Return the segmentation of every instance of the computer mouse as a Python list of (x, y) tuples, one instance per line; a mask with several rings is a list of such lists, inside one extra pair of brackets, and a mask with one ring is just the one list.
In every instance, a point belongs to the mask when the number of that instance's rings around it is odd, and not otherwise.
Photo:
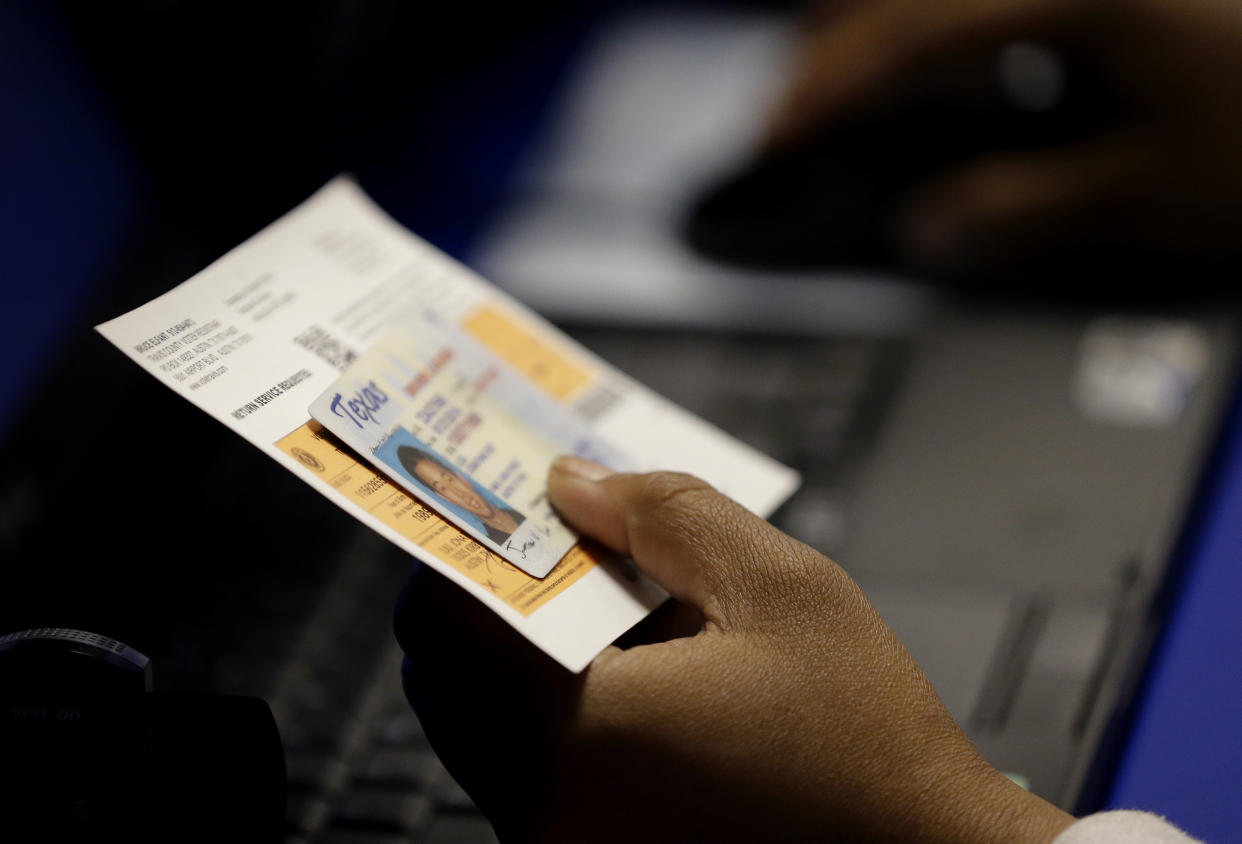
[(683, 235), (694, 249), (708, 258), (757, 268), (803, 270), (830, 267), (892, 267), (901, 264), (893, 233), (895, 214), (904, 196), (933, 173), (983, 153), (1067, 143), (1086, 136), (1106, 120), (1114, 106), (1099, 84), (1086, 74), (1074, 70), (1049, 47), (1024, 41), (965, 64), (881, 106), (837, 124), (793, 148), (759, 154), (696, 198), (684, 220)]

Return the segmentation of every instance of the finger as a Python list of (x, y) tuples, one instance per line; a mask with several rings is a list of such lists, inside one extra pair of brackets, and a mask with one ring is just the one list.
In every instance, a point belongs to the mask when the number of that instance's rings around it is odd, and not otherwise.
[(676, 598), (697, 608), (709, 622), (721, 624), (730, 606), (740, 602), (748, 591), (747, 579), (762, 577), (762, 569), (783, 559), (777, 547), (785, 537), (761, 519), (697, 478), (677, 473), (629, 474), (608, 475), (602, 467), (574, 458), (561, 458), (555, 462), (549, 475), (548, 498), (570, 524), (615, 551), (632, 556), (638, 566)]
[(969, 163), (936, 178), (908, 200), (897, 221), (899, 243), (915, 263), (937, 270), (955, 271), (996, 263), (1017, 261), (1026, 256), (1090, 242), (1115, 242), (1124, 237), (1144, 199), (1144, 186), (1151, 182), (1156, 149), (1146, 136), (1128, 130), (1103, 136), (1070, 147), (995, 155)]
[(1015, 37), (1034, 38), (1067, 27), (1080, 20), (1092, 4), (1066, 0), (951, 0), (942, 3), (923, 0), (879, 0), (858, 5), (845, 14), (828, 19), (808, 36), (797, 51), (792, 76), (770, 122), (769, 142), (777, 146), (795, 141), (850, 107), (878, 97), (891, 87), (940, 58), (998, 44)]

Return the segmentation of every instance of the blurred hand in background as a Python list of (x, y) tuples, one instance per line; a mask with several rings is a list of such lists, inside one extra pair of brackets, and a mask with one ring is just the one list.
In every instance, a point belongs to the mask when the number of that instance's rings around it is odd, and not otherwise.
[(1098, 244), (1143, 247), (1215, 259), (1237, 257), (1242, 248), (1242, 91), (1242, 3), (1229, 0), (844, 0), (822, 6), (806, 31), (785, 95), (771, 123), (772, 145), (796, 145), (890, 96), (892, 91), (941, 66), (1021, 40), (1035, 40), (1086, 61), (1118, 99), (1117, 117), (1080, 142), (1050, 148), (985, 155), (933, 174), (907, 197), (898, 221), (901, 244), (914, 262), (935, 268), (1013, 262), (1055, 247)]

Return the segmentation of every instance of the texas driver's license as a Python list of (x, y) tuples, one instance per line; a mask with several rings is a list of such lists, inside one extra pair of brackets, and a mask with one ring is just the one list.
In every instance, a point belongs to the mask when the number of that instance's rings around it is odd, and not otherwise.
[(578, 535), (560, 520), (546, 497), (546, 476), (557, 454), (572, 453), (622, 472), (638, 468), (622, 451), (599, 436), (568, 405), (557, 402), (521, 372), (429, 307), (408, 313), (309, 406), (311, 415), (413, 496), (504, 559), (536, 578), (543, 578), (573, 548)]

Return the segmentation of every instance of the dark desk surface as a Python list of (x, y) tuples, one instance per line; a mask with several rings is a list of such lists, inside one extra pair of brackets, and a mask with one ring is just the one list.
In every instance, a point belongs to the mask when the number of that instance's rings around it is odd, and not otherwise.
[(1237, 841), (1242, 834), (1242, 803), (1238, 791), (1242, 776), (1242, 576), (1242, 402), (1237, 402), (1212, 465), (1212, 476), (1199, 514), (1200, 522), (1187, 546), (1180, 587), (1161, 640), (1156, 647), (1136, 710), (1132, 731), (1122, 756), (1108, 803), (1112, 808), (1139, 808), (1160, 813), (1198, 838), (1211, 842)]

